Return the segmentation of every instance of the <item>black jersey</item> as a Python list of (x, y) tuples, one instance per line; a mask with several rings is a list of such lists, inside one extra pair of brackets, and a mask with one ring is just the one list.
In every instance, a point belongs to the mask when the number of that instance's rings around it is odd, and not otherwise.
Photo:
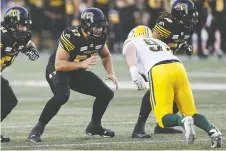
[(154, 25), (153, 31), (157, 32), (160, 35), (165, 39), (163, 41), (174, 51), (178, 48), (179, 44), (184, 42), (188, 40), (193, 32), (193, 31), (190, 30), (181, 25), (174, 23), (173, 19), (171, 15), (172, 14), (166, 13), (162, 13), (162, 14), (158, 19), (155, 26)]
[[(80, 62), (94, 55), (97, 55), (100, 51), (104, 45), (108, 35), (104, 34), (99, 38), (95, 39), (89, 39), (87, 40), (82, 33), (80, 24), (79, 26), (72, 26), (68, 28), (63, 31), (59, 40), (59, 44), (62, 48), (68, 52), (70, 56), (69, 61), (74, 62)], [(55, 62), (56, 52), (54, 52), (50, 57), (49, 62), (50, 64), (54, 64)]]
[(2, 71), (7, 67), (11, 65), (18, 54), (25, 46), (24, 44), (22, 45), (18, 43), (18, 41), (13, 34), (13, 33), (8, 31), (5, 27), (3, 22), (1, 22), (1, 29), (0, 27), (1, 33), (1, 40), (0, 44), (1, 52), (1, 61), (0, 59), (1, 65), (1, 71)]

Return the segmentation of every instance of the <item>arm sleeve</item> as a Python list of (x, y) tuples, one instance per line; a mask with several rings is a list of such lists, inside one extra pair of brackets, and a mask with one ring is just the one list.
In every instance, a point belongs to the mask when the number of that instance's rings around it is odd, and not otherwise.
[(62, 48), (68, 52), (71, 52), (75, 47), (73, 44), (72, 39), (72, 35), (71, 31), (66, 29), (66, 30), (63, 31), (61, 35), (59, 40), (59, 44)]
[(124, 56), (126, 52), (128, 46), (131, 42), (131, 39), (130, 38), (126, 40), (123, 45), (122, 55)]

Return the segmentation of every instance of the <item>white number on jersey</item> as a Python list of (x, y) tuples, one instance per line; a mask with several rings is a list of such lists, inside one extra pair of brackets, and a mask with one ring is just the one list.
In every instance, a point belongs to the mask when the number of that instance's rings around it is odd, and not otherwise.
[[(147, 45), (151, 52), (152, 51), (163, 51), (163, 47), (165, 46), (160, 46), (162, 45), (157, 42), (158, 41), (153, 41), (155, 40), (148, 38), (143, 39), (144, 41)], [(171, 51), (169, 47), (165, 47), (166, 52), (167, 51)]]

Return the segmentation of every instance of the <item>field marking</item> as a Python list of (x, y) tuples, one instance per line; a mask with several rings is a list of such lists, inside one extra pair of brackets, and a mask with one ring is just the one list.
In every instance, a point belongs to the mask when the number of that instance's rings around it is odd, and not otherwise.
[[(49, 88), (49, 86), (47, 82), (42, 80), (38, 81), (30, 80), (22, 81), (24, 80), (16, 80), (11, 82), (11, 85), (17, 87), (33, 87), (37, 88), (40, 87), (45, 88)], [(194, 90), (226, 90), (226, 83), (191, 83), (191, 88)], [(119, 89), (124, 89), (133, 90), (137, 89), (135, 84), (134, 84), (130, 81), (119, 81)], [(106, 83), (110, 88), (115, 89), (115, 87), (112, 83), (111, 81), (106, 81)]]
[(202, 77), (217, 78), (226, 78), (226, 73), (220, 73), (206, 72), (187, 72), (189, 78), (190, 77)]
[[(48, 127), (65, 126), (79, 126), (88, 125), (88, 123), (83, 122), (85, 123), (73, 124), (48, 124)], [(16, 125), (13, 125), (9, 126), (1, 126), (2, 129), (13, 128), (31, 128), (35, 126), (33, 125), (22, 125), (20, 126)], [(106, 125), (122, 125), (131, 124), (135, 124), (135, 122), (120, 122), (106, 123), (104, 122), (101, 124)]]
[[(143, 141), (145, 140), (139, 141), (135, 141), (119, 142), (110, 142), (96, 143), (92, 143), (76, 144), (77, 143), (69, 144), (52, 144), (40, 145), (22, 146), (18, 146), (4, 147), (1, 149), (5, 149), (20, 148), (31, 148), (48, 147), (64, 147), (75, 146), (92, 145), (101, 145), (118, 144), (129, 144), (144, 143), (144, 142), (147, 143), (162, 143), (179, 142), (185, 142), (185, 140), (179, 139), (175, 140), (155, 140)], [(200, 141), (205, 142), (203, 141), (208, 141), (211, 139), (207, 139), (201, 138), (203, 139), (196, 139), (196, 141)]]
[[(196, 77), (211, 78), (226, 78), (226, 73), (220, 72), (212, 73), (214, 72), (187, 72), (189, 78), (190, 77)], [(34, 73), (26, 73), (28, 74), (20, 73), (22, 74), (18, 73), (17, 76), (18, 77), (24, 77), (22, 78), (27, 77), (25, 78), (34, 77), (41, 77), (39, 76), (43, 74), (44, 73), (38, 72)], [(45, 75), (42, 76), (43, 78), (39, 78), (42, 79), (44, 78), (44, 76)]]

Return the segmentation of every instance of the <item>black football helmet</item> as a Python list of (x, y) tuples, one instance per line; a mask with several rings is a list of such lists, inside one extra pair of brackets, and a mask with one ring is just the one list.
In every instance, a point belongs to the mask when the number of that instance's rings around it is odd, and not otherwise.
[(198, 22), (198, 13), (194, 4), (191, 0), (176, 0), (172, 3), (171, 12), (171, 13), (175, 22), (182, 25), (186, 28), (193, 30), (193, 28)]
[[(32, 23), (30, 15), (28, 11), (23, 7), (18, 6), (14, 6), (7, 9), (4, 15), (4, 22), (3, 20), (6, 29), (13, 32), (16, 37), (21, 41), (29, 41), (31, 38), (32, 33), (31, 32), (29, 28)], [(17, 29), (18, 24), (19, 25), (22, 25), (27, 27), (27, 30), (25, 31), (21, 31)]]
[(84, 32), (85, 32), (90, 36), (93, 38), (98, 38), (102, 36), (103, 34), (107, 32), (107, 29), (108, 23), (105, 17), (105, 16), (101, 10), (97, 8), (87, 8), (81, 15), (81, 26)]

